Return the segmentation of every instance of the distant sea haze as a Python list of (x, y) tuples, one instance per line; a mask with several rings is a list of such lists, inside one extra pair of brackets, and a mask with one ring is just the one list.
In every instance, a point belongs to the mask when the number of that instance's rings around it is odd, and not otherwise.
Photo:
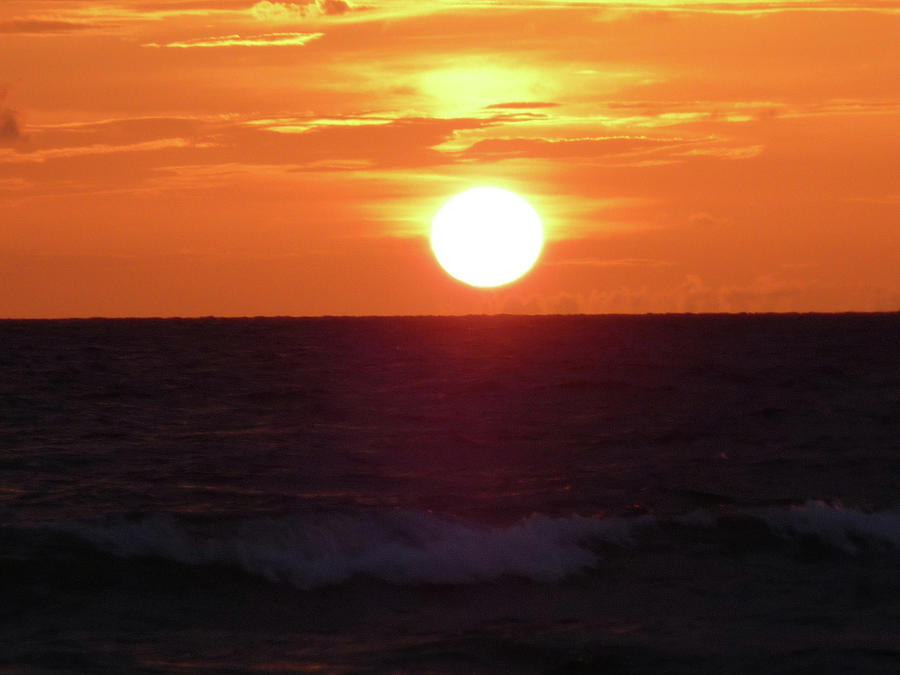
[(14, 672), (244, 672), (306, 670), (329, 672), (621, 673), (898, 672), (900, 657), (900, 314), (722, 315), (0, 321), (0, 666)]

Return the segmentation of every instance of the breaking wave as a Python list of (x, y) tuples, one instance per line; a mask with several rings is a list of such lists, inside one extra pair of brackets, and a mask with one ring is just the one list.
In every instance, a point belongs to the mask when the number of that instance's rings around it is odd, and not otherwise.
[(761, 517), (778, 534), (785, 537), (811, 536), (826, 544), (844, 552), (854, 554), (870, 550), (900, 550), (900, 513), (893, 511), (869, 513), (839, 505), (833, 506), (821, 501), (811, 501), (803, 505), (779, 510), (767, 510)]
[(702, 510), (680, 517), (549, 517), (538, 513), (507, 527), (489, 527), (426, 512), (399, 511), (368, 513), (332, 513), (229, 520), (191, 520), (171, 514), (55, 524), (50, 529), (70, 534), (102, 550), (123, 557), (157, 557), (186, 564), (232, 566), (274, 582), (286, 582), (302, 589), (338, 584), (360, 575), (400, 585), (480, 583), (511, 576), (540, 582), (554, 582), (598, 566), (610, 545), (637, 548), (646, 539), (678, 529), (681, 545), (688, 545), (697, 531), (743, 538), (747, 523), (767, 531), (775, 541), (793, 542), (811, 539), (840, 553), (900, 551), (900, 512), (870, 513), (812, 501), (804, 505), (780, 509), (750, 509), (728, 514)]
[(544, 582), (558, 581), (597, 563), (589, 544), (600, 540), (627, 544), (634, 525), (624, 519), (571, 517), (555, 519), (538, 514), (505, 528), (492, 528), (422, 512), (399, 511), (373, 514), (319, 514), (315, 516), (288, 516), (209, 523), (189, 523), (170, 515), (157, 515), (129, 521), (124, 519), (101, 522), (66, 523), (54, 527), (88, 541), (102, 549), (123, 557), (156, 556), (188, 564), (235, 564), (250, 573), (274, 581), (286, 581), (302, 589), (341, 582), (360, 574), (396, 584), (459, 584), (489, 581), (506, 575)]

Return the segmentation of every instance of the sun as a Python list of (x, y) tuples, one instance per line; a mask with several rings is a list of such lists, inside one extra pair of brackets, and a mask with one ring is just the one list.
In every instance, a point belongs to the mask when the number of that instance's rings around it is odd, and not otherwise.
[(533, 266), (539, 256), (543, 243), (543, 227), (537, 212), (521, 197), (509, 191), (493, 187), (477, 187), (455, 195), (442, 206), (433, 219), (431, 233), (431, 246), (440, 265), (454, 278), (476, 287), (491, 287), (503, 285), (520, 278)]

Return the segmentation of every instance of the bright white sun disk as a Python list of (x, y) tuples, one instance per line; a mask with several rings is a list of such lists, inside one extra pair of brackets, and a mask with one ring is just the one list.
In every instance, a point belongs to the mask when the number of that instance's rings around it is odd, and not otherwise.
[(490, 287), (506, 284), (520, 277), (532, 267), (540, 253), (543, 241), (543, 228), (538, 214), (524, 199), (509, 191), (492, 187), (481, 187), (468, 190), (453, 197), (444, 204), (433, 219), (431, 234), (431, 245), (439, 263), (452, 276), (473, 286)]

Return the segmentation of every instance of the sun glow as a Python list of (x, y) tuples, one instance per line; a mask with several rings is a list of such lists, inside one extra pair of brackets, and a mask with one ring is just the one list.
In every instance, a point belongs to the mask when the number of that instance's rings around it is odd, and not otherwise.
[(438, 262), (454, 278), (476, 287), (492, 287), (506, 284), (519, 278), (531, 268), (539, 256), (543, 241), (543, 228), (538, 214), (524, 199), (509, 191), (492, 187), (478, 187), (463, 192), (449, 199), (434, 216), (431, 233), (431, 245)]

